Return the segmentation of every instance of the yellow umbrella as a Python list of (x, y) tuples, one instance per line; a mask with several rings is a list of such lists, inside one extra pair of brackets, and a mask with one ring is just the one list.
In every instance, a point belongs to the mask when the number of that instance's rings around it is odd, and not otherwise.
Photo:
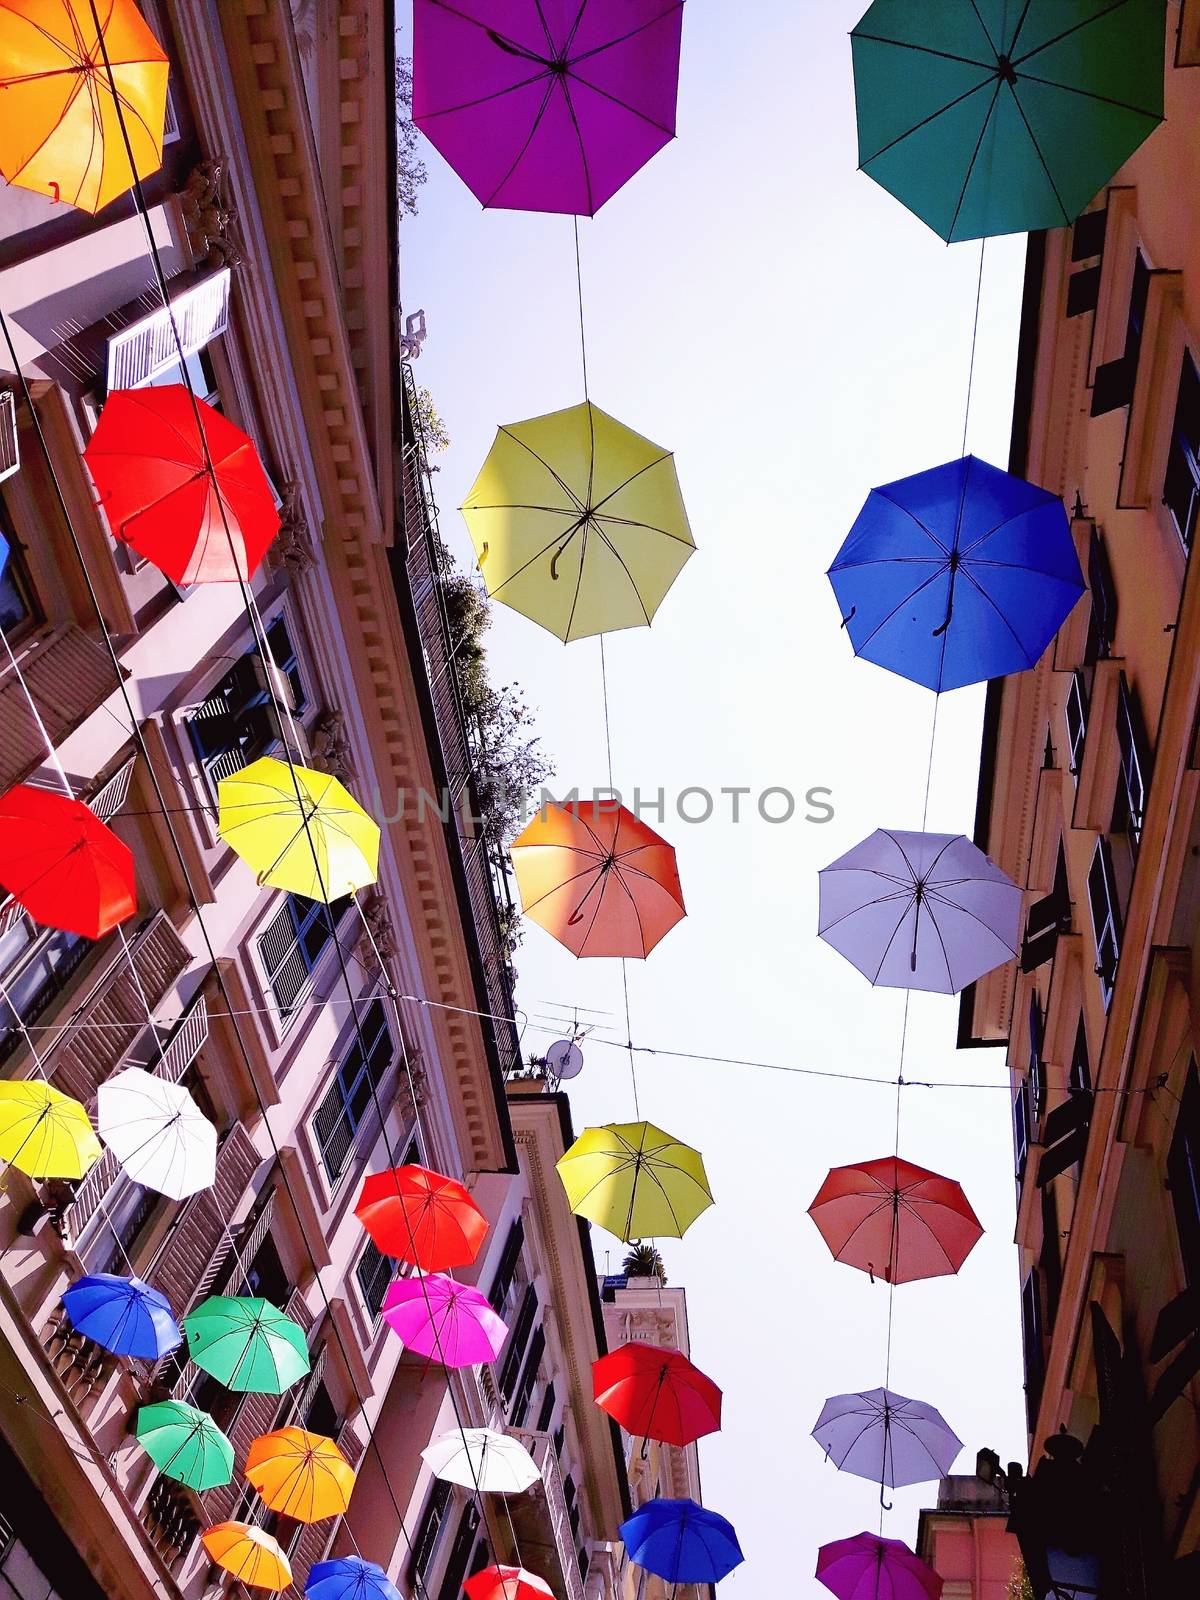
[(682, 1237), (689, 1226), (713, 1202), (701, 1155), (654, 1125), (646, 1122), (587, 1128), (556, 1164), (572, 1210), (627, 1241), (647, 1237)]
[(345, 1513), (356, 1477), (334, 1440), (290, 1425), (256, 1438), (250, 1446), (244, 1475), (271, 1510), (307, 1524)]
[(489, 595), (521, 612), (565, 641), (648, 624), (694, 548), (672, 455), (591, 404), (587, 403), (501, 428), (462, 509)]
[(0, 1163), (16, 1167), (34, 1179), (53, 1178), (76, 1180), (82, 1178), (101, 1155), (102, 1148), (82, 1104), (40, 1080), (7, 1080), (0, 1083)]
[(248, 1586), (282, 1591), (291, 1585), (292, 1576), (288, 1558), (276, 1539), (255, 1525), (227, 1520), (208, 1529), (202, 1534), (202, 1542), (215, 1563)]
[(286, 890), (309, 899), (331, 902), (376, 881), (380, 829), (333, 776), (266, 757), (238, 771), (219, 783), (219, 834), (257, 874), (259, 884)]

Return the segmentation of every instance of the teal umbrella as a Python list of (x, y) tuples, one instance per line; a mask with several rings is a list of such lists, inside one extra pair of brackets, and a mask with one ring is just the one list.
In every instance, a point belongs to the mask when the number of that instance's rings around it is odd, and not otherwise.
[(1165, 0), (875, 0), (852, 33), (860, 167), (949, 242), (1067, 225), (1077, 217), (1163, 118)]
[(208, 1414), (186, 1403), (169, 1400), (141, 1407), (136, 1416), (136, 1437), (161, 1472), (198, 1492), (228, 1484), (233, 1474), (234, 1454), (233, 1445)]
[(262, 1298), (211, 1296), (184, 1320), (191, 1360), (231, 1390), (259, 1393), (281, 1394), (309, 1371), (310, 1364), (305, 1332), (276, 1307)]

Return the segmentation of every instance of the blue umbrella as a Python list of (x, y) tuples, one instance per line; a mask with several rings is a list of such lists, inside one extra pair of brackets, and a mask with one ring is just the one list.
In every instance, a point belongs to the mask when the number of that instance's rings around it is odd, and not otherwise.
[(873, 490), (828, 573), (856, 654), (938, 692), (1032, 668), (1085, 589), (1065, 510), (1058, 497), (969, 455)]
[(82, 1277), (63, 1294), (63, 1303), (74, 1329), (115, 1355), (156, 1360), (176, 1349), (183, 1340), (167, 1300), (160, 1292), (138, 1278), (107, 1274)]
[(724, 1518), (689, 1499), (654, 1498), (636, 1511), (618, 1530), (633, 1561), (671, 1584), (716, 1583), (744, 1560), (733, 1526)]
[(401, 1600), (399, 1593), (389, 1580), (381, 1566), (358, 1557), (346, 1557), (320, 1562), (311, 1567), (304, 1591), (309, 1600)]

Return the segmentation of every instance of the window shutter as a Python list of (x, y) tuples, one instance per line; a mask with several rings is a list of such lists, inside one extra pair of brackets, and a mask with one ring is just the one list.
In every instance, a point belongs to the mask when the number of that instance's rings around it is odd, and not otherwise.
[(493, 1309), (499, 1310), (508, 1292), (524, 1242), (523, 1222), (519, 1217), (511, 1226), (505, 1244), (500, 1262), (488, 1296)]
[(520, 1369), (520, 1364), (538, 1307), (536, 1290), (533, 1284), (528, 1284), (526, 1288), (516, 1320), (510, 1332), (507, 1352), (499, 1380), (499, 1387), (505, 1402), (511, 1400)]
[(1075, 271), (1068, 279), (1066, 316), (1069, 318), (1095, 310), (1097, 306), (1102, 269), (1099, 265)]
[(148, 1275), (150, 1282), (166, 1295), (178, 1319), (183, 1316), (216, 1279), (232, 1248), (225, 1225), (261, 1162), (261, 1157), (241, 1123), (235, 1123), (218, 1149), (215, 1184), (188, 1201)]
[(474, 1545), (480, 1516), (473, 1500), (463, 1510), (437, 1600), (458, 1600)]
[(1068, 738), (1069, 771), (1076, 777), (1081, 767), (1087, 724), (1087, 693), (1082, 673), (1075, 671), (1072, 675), (1064, 712)]
[[(236, 1463), (242, 1467), (252, 1442), (261, 1434), (271, 1431), (283, 1404), (280, 1395), (247, 1393), (242, 1400), (227, 1433), (234, 1450)], [(231, 1483), (208, 1491), (201, 1498), (210, 1523), (227, 1520), (244, 1498), (249, 1499), (253, 1493), (237, 1472)]]
[(118, 687), (108, 653), (74, 624), (46, 626), (16, 653), (24, 685), (10, 669), (0, 680), (0, 793), (27, 776), (45, 760), (45, 740), (30, 707), (26, 688), (52, 741), (57, 744), (103, 703)]
[(1105, 658), (1109, 655), (1115, 638), (1118, 600), (1107, 552), (1103, 541), (1093, 524), (1089, 541), (1087, 568), (1087, 578), (1091, 598), (1095, 654)]
[(186, 358), (227, 330), (231, 279), (230, 268), (223, 268), (173, 295), (169, 307), (160, 307), (113, 333), (107, 341), (107, 390), (137, 388), (172, 367), (180, 359), (176, 335)]
[(1031, 1132), (1027, 1081), (1022, 1080), (1013, 1102), (1014, 1149), (1016, 1160), (1016, 1174), (1018, 1185), (1023, 1180), (1027, 1159)]
[(1046, 1116), (1043, 1132), (1044, 1149), (1038, 1164), (1037, 1187), (1043, 1188), (1069, 1167), (1082, 1161), (1086, 1152), (1088, 1133), (1093, 1107), (1093, 1095), (1088, 1091), (1076, 1091)]
[(0, 483), (16, 473), (20, 466), (19, 442), (16, 418), (15, 397), (11, 390), (2, 390), (0, 394)]
[(1044, 1377), (1044, 1357), (1040, 1292), (1037, 1267), (1030, 1271), (1023, 1287), (1021, 1301), (1027, 1418), (1030, 1433), (1035, 1430)]
[(1100, 365), (1096, 370), (1091, 403), (1091, 417), (1097, 417), (1131, 404), (1137, 369), (1136, 361), (1126, 354), (1113, 361)]
[(515, 1395), (512, 1410), (512, 1422), (515, 1427), (523, 1427), (527, 1415), (529, 1402), (545, 1350), (546, 1338), (543, 1326), (539, 1327), (530, 1343), (519, 1385)]
[(422, 1579), (431, 1562), (452, 1493), (452, 1485), (438, 1478), (434, 1482), (415, 1537), (412, 1543), (408, 1574), (411, 1582)]
[(1200, 1287), (1200, 1077), (1194, 1060), (1190, 1066), (1168, 1154), (1167, 1173), (1186, 1281), (1194, 1287)]
[(1088, 875), (1088, 896), (1096, 950), (1096, 971), (1100, 978), (1105, 1007), (1109, 1003), (1115, 979), (1120, 943), (1120, 917), (1115, 895), (1114, 883), (1108, 844), (1104, 837), (1099, 836)]
[(1107, 207), (1087, 212), (1076, 219), (1072, 232), (1072, 245), (1071, 258), (1074, 263), (1102, 254), (1104, 248), (1107, 222)]
[(327, 1174), (331, 1182), (339, 1177), (343, 1169), (353, 1141), (353, 1136), (346, 1108), (339, 1074), (335, 1071), (334, 1080), (314, 1115), (313, 1126), (322, 1154)]

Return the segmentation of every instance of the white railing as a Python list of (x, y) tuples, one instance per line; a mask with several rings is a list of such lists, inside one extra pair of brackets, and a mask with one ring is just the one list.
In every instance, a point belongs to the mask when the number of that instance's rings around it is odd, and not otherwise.
[[(554, 1543), (568, 1600), (585, 1600), (583, 1583), (579, 1570), (575, 1538), (570, 1521), (557, 1453), (549, 1434), (533, 1430), (510, 1429), (509, 1433), (528, 1449), (541, 1473), (542, 1487)], [(537, 1493), (536, 1487), (530, 1492)]]
[(0, 482), (16, 473), (20, 466), (19, 440), (16, 417), (15, 396), (11, 390), (0, 391)]
[(135, 388), (166, 371), (179, 361), (179, 344), (187, 357), (227, 330), (231, 280), (229, 268), (223, 268), (174, 296), (169, 307), (160, 307), (109, 336), (107, 347), (107, 390)]

